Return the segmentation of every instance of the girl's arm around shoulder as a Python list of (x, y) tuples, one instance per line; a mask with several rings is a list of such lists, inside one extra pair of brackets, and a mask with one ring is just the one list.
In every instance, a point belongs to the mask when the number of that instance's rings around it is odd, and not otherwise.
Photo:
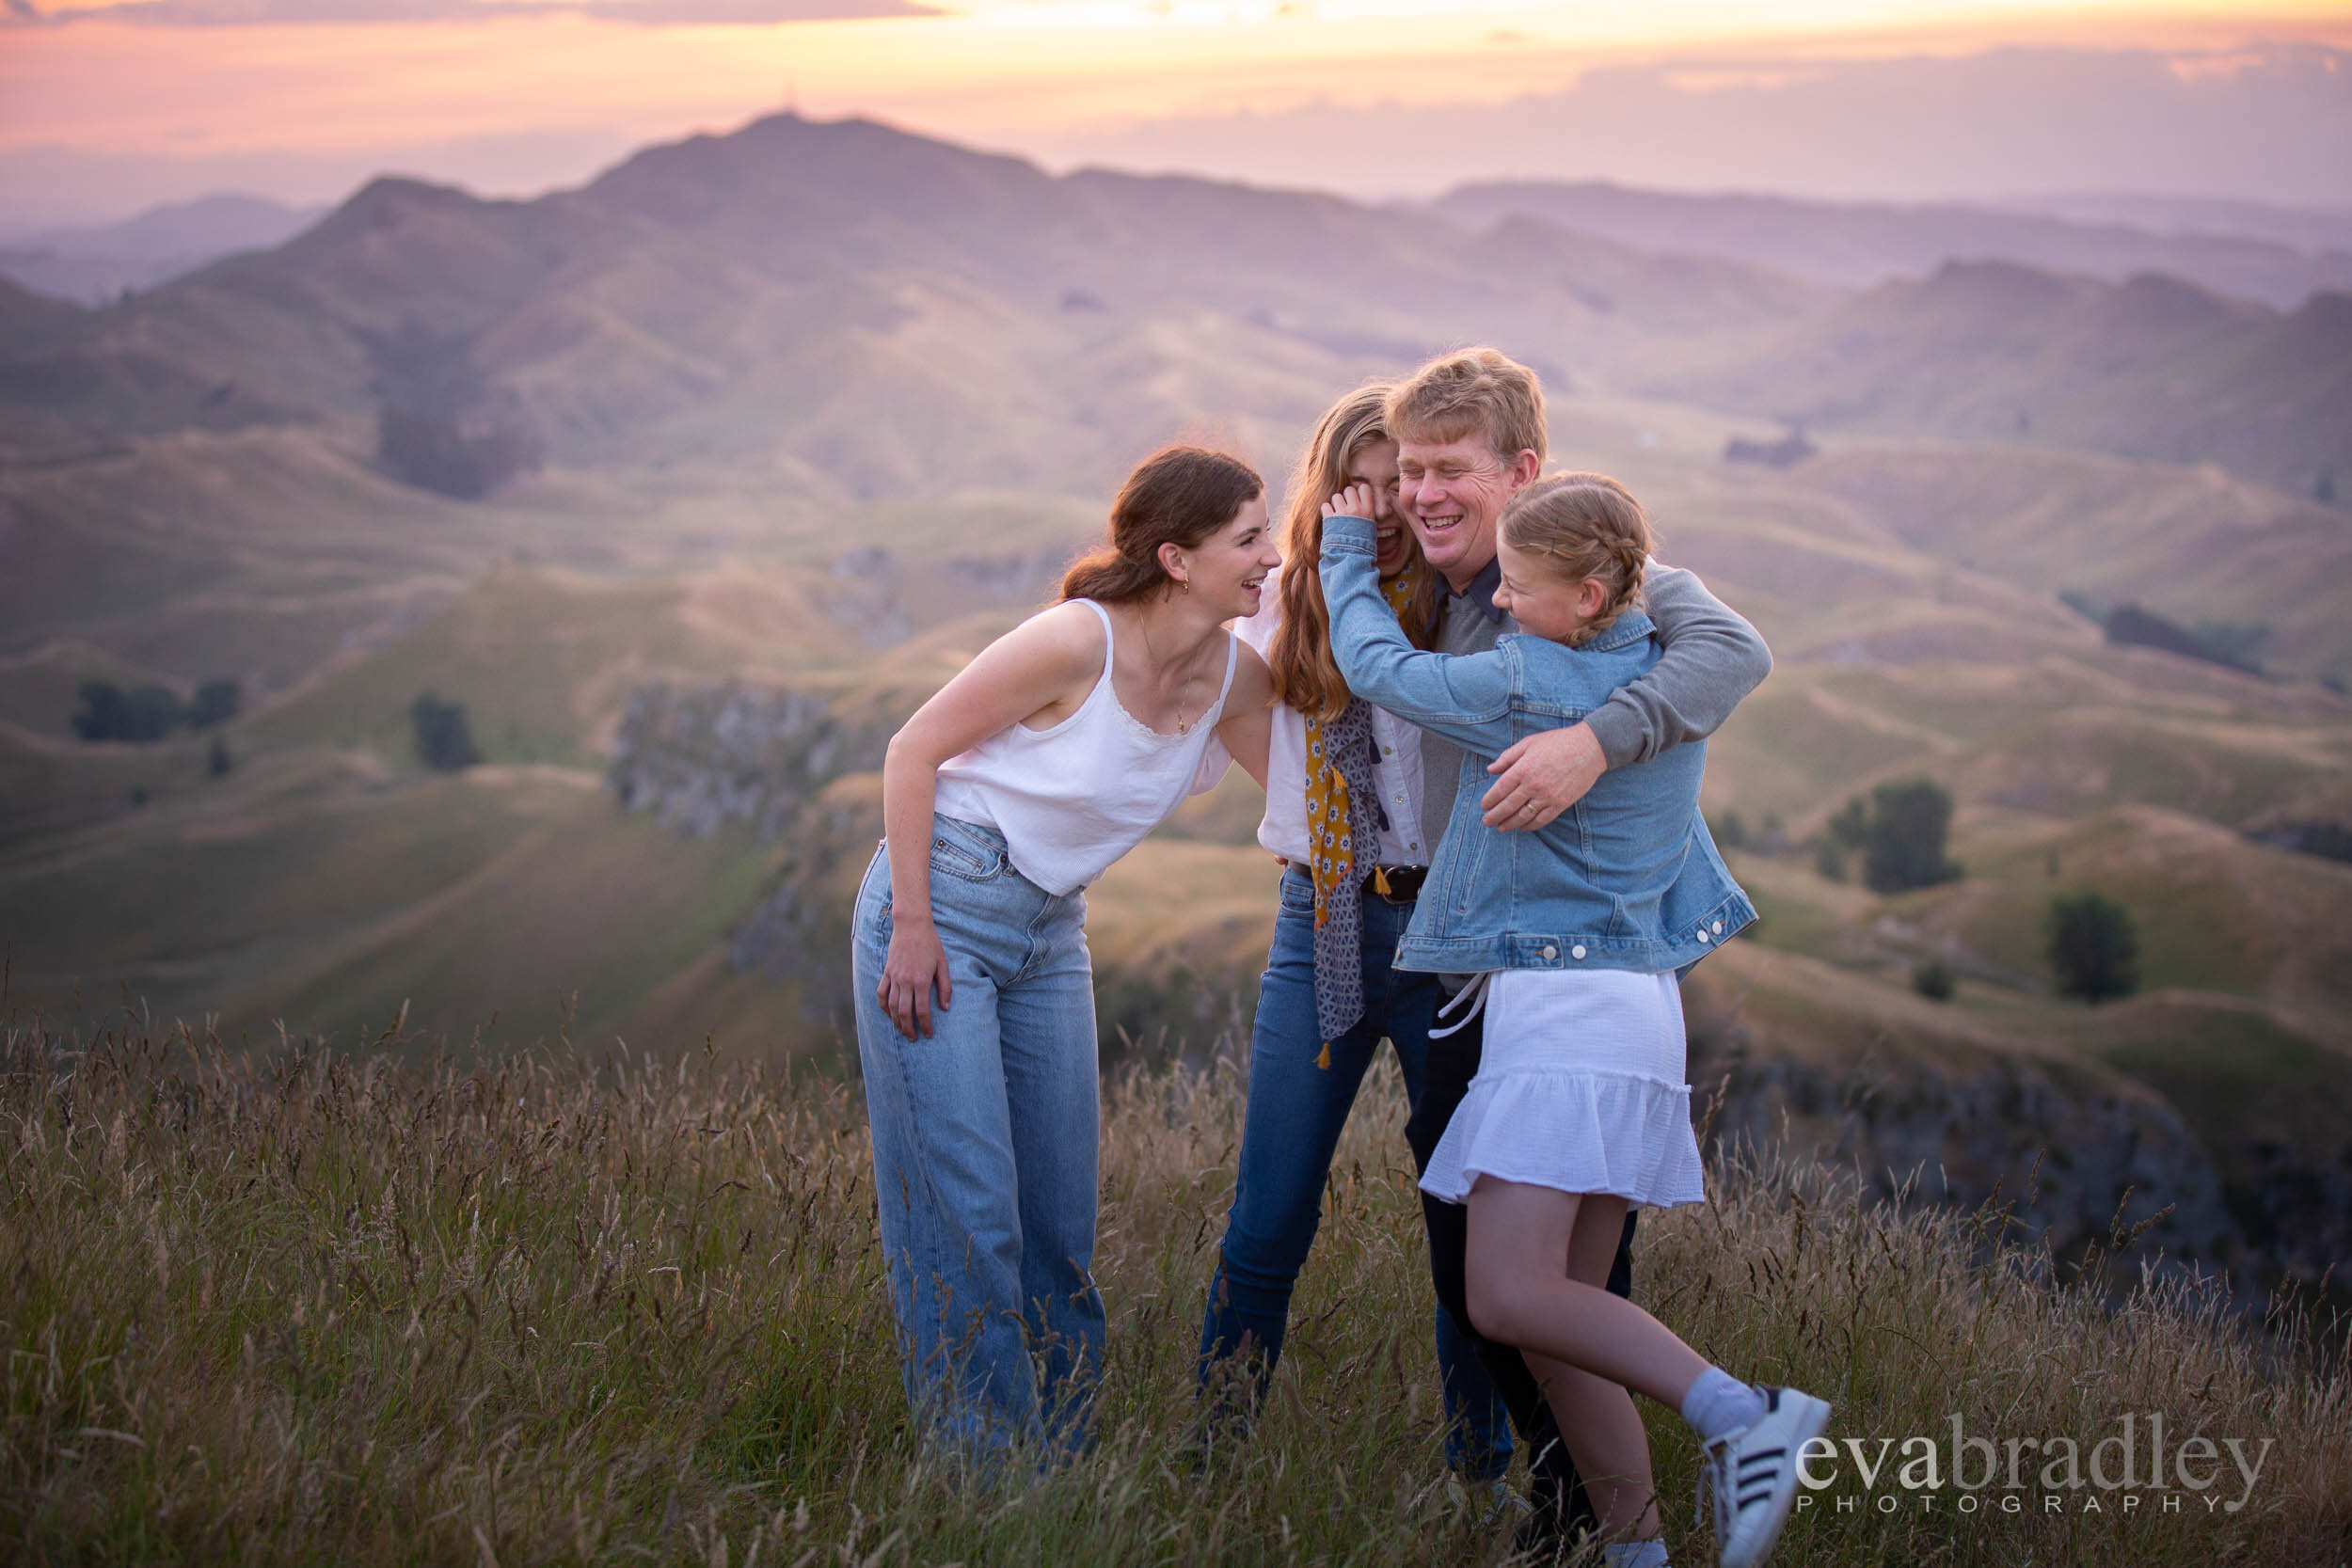
[(1222, 716), (1216, 729), (1215, 736), (1190, 791), (1197, 794), (1214, 786), (1223, 775), (1228, 761), (1238, 762), (1261, 788), (1265, 788), (1274, 707), (1272, 677), (1266, 663), (1246, 641), (1236, 648), (1236, 667)]
[(1368, 516), (1334, 511), (1327, 504), (1320, 569), (1330, 617), (1333, 655), (1351, 691), (1399, 718), (1488, 754), (1509, 744), (1514, 691), (1511, 657), (1504, 651), (1454, 657), (1413, 649), (1379, 591), (1375, 555), (1375, 526)]

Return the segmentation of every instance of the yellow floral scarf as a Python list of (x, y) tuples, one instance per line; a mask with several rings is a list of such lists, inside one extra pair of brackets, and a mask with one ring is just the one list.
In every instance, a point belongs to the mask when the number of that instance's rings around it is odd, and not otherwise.
[[(1328, 1041), (1346, 1032), (1362, 1017), (1360, 906), (1354, 894), (1361, 879), (1357, 870), (1359, 844), (1369, 853), (1376, 844), (1376, 805), (1372, 798), (1369, 705), (1353, 696), (1342, 711), (1327, 720), (1317, 714), (1305, 715), (1306, 752), (1305, 803), (1311, 852), (1309, 869), (1314, 884), (1316, 987), (1319, 1021), (1326, 1044), (1317, 1065), (1328, 1067)], [(1385, 600), (1400, 616), (1412, 602), (1423, 566), (1418, 562), (1381, 587)]]

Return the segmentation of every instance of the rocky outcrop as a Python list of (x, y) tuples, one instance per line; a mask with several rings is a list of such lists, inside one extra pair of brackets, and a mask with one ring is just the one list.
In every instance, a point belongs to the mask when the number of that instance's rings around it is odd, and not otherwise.
[(871, 786), (890, 737), (906, 716), (893, 700), (846, 701), (823, 690), (732, 685), (697, 690), (653, 685), (634, 693), (618, 731), (609, 780), (623, 809), (648, 814), (684, 836), (707, 837), (733, 823), (789, 848), (770, 887), (728, 938), (729, 965), (738, 973), (756, 970), (792, 991), (813, 1040), (849, 1031), (847, 946), (855, 875), (880, 831), (879, 790)]
[(610, 781), (624, 810), (654, 814), (663, 825), (691, 837), (707, 837), (731, 821), (747, 825), (764, 840), (780, 839), (803, 806), (837, 776), (878, 768), (901, 715), (864, 713), (845, 718), (826, 693), (790, 689), (763, 689), (733, 684), (710, 689), (679, 689), (664, 684), (642, 688), (632, 698), (618, 730)]
[(2352, 1144), (2337, 1149), (2331, 1157), (2287, 1143), (2263, 1141), (2240, 1146), (2234, 1166), (2241, 1176), (2229, 1186), (2231, 1207), (2244, 1224), (2249, 1244), (2258, 1256), (2276, 1264), (2285, 1275), (2310, 1285), (2341, 1274), (2345, 1259), (2352, 1259)]
[(857, 882), (882, 832), (879, 789), (856, 787), (871, 780), (844, 779), (808, 802), (800, 813), (787, 838), (792, 850), (771, 888), (727, 939), (729, 967), (738, 974), (755, 971), (792, 991), (802, 1019), (817, 1032), (846, 1039), (853, 1036), (848, 961)]
[(1855, 1171), (1869, 1195), (1883, 1200), (2007, 1211), (2010, 1232), (2045, 1240), (2055, 1256), (2074, 1259), (2129, 1240), (2132, 1262), (2152, 1261), (2159, 1271), (2223, 1275), (2243, 1292), (2263, 1283), (2286, 1261), (2253, 1243), (2213, 1160), (2175, 1111), (2159, 1098), (2121, 1083), (2073, 1082), (2030, 1057), (1995, 1061), (1947, 1073), (1915, 1064), (1879, 1071), (1867, 1063), (1836, 1069), (1788, 1058), (1750, 1060), (1740, 1045), (1694, 1030), (1691, 1070), (1716, 1140), (1731, 1146), (1791, 1144)]

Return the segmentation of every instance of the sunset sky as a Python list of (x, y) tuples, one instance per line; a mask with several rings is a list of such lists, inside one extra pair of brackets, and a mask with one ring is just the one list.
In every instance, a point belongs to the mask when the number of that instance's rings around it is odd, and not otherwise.
[[(2154, 51), (2166, 92), (2279, 66), (2278, 46), (2302, 47), (2293, 70), (2312, 104), (2313, 173), (2257, 193), (2278, 199), (2331, 200), (2322, 165), (2352, 166), (2352, 114), (2328, 118), (2352, 100), (2352, 4), (2185, 5), (1704, 0), (1485, 0), (1462, 6), (1379, 0), (0, 0), (0, 210), (131, 208), (162, 197), (239, 186), (295, 199), (328, 199), (376, 167), (396, 167), (498, 192), (576, 182), (634, 145), (739, 122), (792, 103), (810, 115), (862, 114), (1066, 166), (1089, 159), (1375, 188), (1428, 185), (1434, 173), (1359, 146), (1366, 116), (1446, 132), (1450, 114), (1568, 94), (1612, 71), (1645, 71), (1649, 96), (1705, 112), (1855, 75), (1879, 61), (1974, 56), (2001, 47), (2063, 52)], [(1840, 189), (1836, 156), (1791, 150), (1784, 183)], [(1995, 178), (1948, 152), (1915, 177), (1926, 195)], [(1628, 178), (1676, 179), (1654, 139), (1622, 150)], [(1590, 141), (1591, 105), (1549, 132), (1557, 158)], [(1489, 172), (1510, 172), (1544, 150), (1497, 147)], [(1913, 177), (1894, 172), (1843, 181), (1857, 191)], [(2278, 158), (2249, 142), (2249, 169)], [(2236, 178), (2217, 163), (2201, 184)]]

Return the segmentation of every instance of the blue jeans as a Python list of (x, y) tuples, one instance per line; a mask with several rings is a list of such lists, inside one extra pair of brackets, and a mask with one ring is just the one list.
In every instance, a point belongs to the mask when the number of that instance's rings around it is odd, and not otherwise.
[[(1313, 991), (1313, 887), (1305, 870), (1294, 866), (1282, 879), (1278, 921), (1253, 1025), (1248, 1092), (1234, 1197), (1210, 1287), (1200, 1348), (1202, 1385), (1249, 1339), (1255, 1342), (1252, 1394), (1262, 1393), (1281, 1354), (1292, 1293), (1319, 1226), (1322, 1199), (1337, 1143), (1382, 1037), (1395, 1048), (1409, 1104), (1419, 1104), (1424, 1082), (1427, 1038), (1441, 994), (1435, 976), (1394, 970), (1391, 962), (1412, 911), (1370, 892), (1362, 895), (1363, 1018), (1343, 1037), (1329, 1042), (1328, 1067), (1317, 1063), (1323, 1048)], [(1447, 1456), (1457, 1471), (1487, 1480), (1507, 1470), (1513, 1449), (1507, 1416), (1483, 1366), (1442, 1308), (1435, 1316), (1436, 1349), (1448, 1425)]]
[(905, 1037), (875, 997), (891, 934), (889, 850), (877, 852), (858, 895), (853, 936), (855, 1017), (871, 1132), (882, 1234), (907, 1398), (927, 1435), (982, 1458), (1019, 1443), (1079, 1449), (1089, 1440), (1092, 1390), (1102, 1364), (1105, 1312), (1089, 1271), (1096, 1233), (1100, 1105), (1093, 997), (1083, 895), (1051, 895), (1011, 868), (1003, 837), (992, 829), (939, 816), (930, 847), (931, 907), (955, 987), (952, 1006), (934, 1009), (931, 1037)]

